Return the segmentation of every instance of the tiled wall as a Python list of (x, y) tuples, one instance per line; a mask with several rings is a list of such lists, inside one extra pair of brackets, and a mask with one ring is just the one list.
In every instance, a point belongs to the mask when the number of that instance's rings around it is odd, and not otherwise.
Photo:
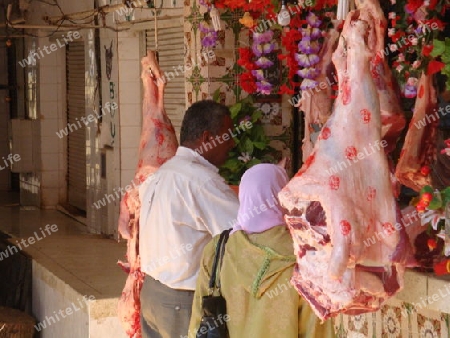
[(439, 338), (450, 338), (450, 276), (437, 277), (432, 274), (419, 273), (412, 270), (407, 270), (404, 279), (405, 284), (403, 290), (394, 297), (386, 302), (379, 311), (355, 316), (339, 315), (335, 320), (336, 329), (339, 338), (370, 338), (377, 337), (398, 338), (424, 338), (428, 337)]

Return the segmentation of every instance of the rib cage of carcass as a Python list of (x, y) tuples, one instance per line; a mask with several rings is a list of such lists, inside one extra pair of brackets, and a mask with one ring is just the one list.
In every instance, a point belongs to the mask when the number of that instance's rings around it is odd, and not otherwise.
[(118, 304), (118, 315), (128, 336), (135, 338), (141, 338), (140, 319), (140, 292), (145, 277), (140, 268), (139, 245), (139, 215), (140, 209), (139, 186), (148, 176), (152, 174), (166, 161), (175, 155), (178, 144), (174, 129), (164, 109), (164, 91), (166, 83), (158, 64), (154, 52), (148, 51), (147, 55), (141, 59), (142, 69), (141, 77), (143, 82), (144, 90), (142, 128), (139, 146), (138, 162), (134, 180), (133, 188), (125, 194), (120, 204), (119, 231), (123, 238), (127, 239), (127, 263), (117, 262), (128, 274), (127, 280)]
[[(380, 101), (371, 71), (371, 61), (376, 53), (368, 48), (369, 27), (373, 28), (358, 10), (348, 14), (337, 48), (332, 57), (338, 74), (339, 92), (333, 108), (333, 113), (323, 128), (311, 154), (297, 174), (279, 194), (280, 202), (287, 210), (286, 221), (292, 235), (297, 262), (291, 283), (310, 304), (317, 315), (322, 319), (330, 318), (340, 313), (355, 314), (378, 310), (383, 302), (402, 288), (405, 262), (409, 253), (406, 243), (404, 229), (397, 223), (399, 212), (394, 195), (388, 163), (383, 147), (388, 143), (382, 140), (382, 119), (380, 109)], [(374, 243), (367, 240), (374, 237)], [(386, 235), (376, 237), (377, 233)]]

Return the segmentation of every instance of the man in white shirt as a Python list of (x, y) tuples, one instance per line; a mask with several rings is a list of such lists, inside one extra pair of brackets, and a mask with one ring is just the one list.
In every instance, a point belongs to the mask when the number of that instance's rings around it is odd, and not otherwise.
[(218, 167), (224, 163), (234, 145), (232, 134), (233, 125), (228, 108), (213, 101), (208, 100), (195, 103), (187, 110), (183, 120), (180, 136), (180, 145), (174, 157), (164, 164), (140, 186), (139, 192), (141, 203), (139, 238), (139, 248), (141, 263), (141, 269), (146, 275), (141, 294), (141, 324), (143, 337), (160, 338), (181, 338), (187, 334), (191, 313), (192, 301), (204, 246), (210, 241), (212, 237), (231, 227), (236, 217), (239, 205), (237, 197), (218, 173)]

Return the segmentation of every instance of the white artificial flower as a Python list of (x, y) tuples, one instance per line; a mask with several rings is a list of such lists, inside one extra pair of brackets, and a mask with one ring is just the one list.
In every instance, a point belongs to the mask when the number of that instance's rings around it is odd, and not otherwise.
[(392, 20), (392, 19), (396, 19), (396, 13), (394, 12), (389, 12), (388, 14), (388, 18)]
[(392, 5), (396, 4), (396, 0), (390, 0), (390, 1)]
[(418, 44), (418, 39), (419, 38), (415, 37), (411, 40), (411, 44), (414, 45), (414, 46)]
[(242, 152), (241, 155), (243, 156), (239, 156), (238, 159), (239, 160), (245, 163), (246, 163), (253, 159), (252, 158), (248, 152)]
[(391, 37), (395, 34), (396, 30), (395, 28), (388, 28), (388, 36)]
[(389, 47), (390, 51), (393, 52), (397, 51), (398, 50), (398, 46), (395, 44), (390, 44)]

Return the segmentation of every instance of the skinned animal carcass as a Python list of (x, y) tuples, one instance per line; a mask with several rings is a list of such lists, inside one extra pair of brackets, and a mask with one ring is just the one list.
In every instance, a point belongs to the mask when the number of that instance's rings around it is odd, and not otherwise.
[(148, 51), (147, 55), (141, 59), (142, 70), (141, 77), (143, 82), (144, 90), (142, 127), (140, 141), (138, 163), (132, 189), (126, 193), (120, 203), (119, 232), (123, 238), (128, 239), (126, 256), (129, 263), (117, 262), (128, 274), (127, 280), (118, 304), (118, 315), (129, 337), (141, 338), (140, 321), (140, 292), (145, 277), (140, 268), (139, 245), (139, 217), (140, 211), (139, 186), (147, 177), (155, 172), (162, 164), (175, 155), (178, 144), (174, 129), (164, 109), (164, 89), (166, 83), (159, 68), (154, 52)]
[(336, 51), (333, 54), (333, 62), (337, 70), (340, 89), (333, 108), (333, 113), (323, 128), (311, 154), (299, 171), (279, 194), (280, 202), (287, 211), (286, 220), (294, 241), (294, 250), (297, 257), (297, 264), (291, 282), (321, 319), (327, 319), (340, 313), (355, 314), (378, 310), (383, 302), (402, 288), (404, 268), (412, 254), (410, 243), (401, 221), (401, 214), (395, 200), (388, 163), (384, 148), (388, 142), (382, 138), (382, 117), (379, 100), (371, 69), (371, 60), (375, 53), (367, 47), (370, 24), (362, 19), (360, 10), (348, 14)]

